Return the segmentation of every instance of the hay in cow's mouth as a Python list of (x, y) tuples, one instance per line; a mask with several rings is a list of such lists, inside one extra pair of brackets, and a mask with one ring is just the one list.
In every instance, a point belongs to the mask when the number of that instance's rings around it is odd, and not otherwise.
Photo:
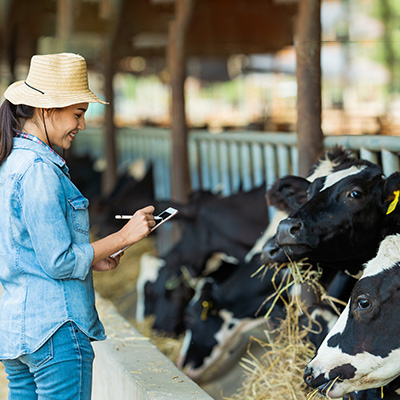
[(336, 382), (338, 381), (342, 381), (338, 375), (337, 377), (328, 381), (323, 384), (317, 389), (319, 393), (328, 398), (330, 400), (329, 393), (334, 387)]

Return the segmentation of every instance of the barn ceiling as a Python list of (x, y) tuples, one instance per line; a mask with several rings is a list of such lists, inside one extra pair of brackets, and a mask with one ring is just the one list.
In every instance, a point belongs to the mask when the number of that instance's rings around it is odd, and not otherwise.
[[(55, 51), (72, 51), (82, 53), (90, 61), (95, 61), (100, 57), (106, 46), (112, 46), (116, 59), (131, 56), (164, 56), (168, 39), (169, 24), (174, 19), (175, 7), (175, 0), (1, 0), (0, 17), (5, 23), (1, 25), (1, 56), (9, 59), (11, 63), (18, 58), (28, 59), (35, 53)], [(271, 53), (293, 43), (293, 17), (297, 10), (297, 0), (197, 0), (194, 4), (192, 19), (185, 37), (187, 55), (202, 57), (224, 57), (237, 53)]]

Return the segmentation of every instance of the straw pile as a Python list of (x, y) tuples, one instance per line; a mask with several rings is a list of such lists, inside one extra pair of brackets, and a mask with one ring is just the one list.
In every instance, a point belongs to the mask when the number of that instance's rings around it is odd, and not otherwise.
[[(324, 398), (315, 391), (311, 392), (303, 381), (303, 375), (305, 364), (315, 355), (315, 348), (308, 339), (306, 335), (309, 327), (300, 327), (299, 320), (300, 315), (306, 312), (299, 298), (291, 295), (289, 302), (285, 301), (283, 295), (296, 284), (306, 284), (322, 298), (331, 303), (333, 299), (327, 298), (319, 282), (320, 272), (312, 269), (310, 265), (303, 261), (289, 265), (281, 265), (278, 269), (289, 267), (285, 278), (276, 289), (274, 303), (279, 299), (284, 302), (287, 314), (276, 329), (272, 331), (265, 331), (265, 340), (252, 338), (249, 344), (246, 357), (242, 358), (241, 365), (244, 369), (246, 377), (240, 389), (230, 398), (223, 398), (227, 400), (237, 400), (241, 399), (252, 400), (306, 400)], [(255, 345), (262, 349), (262, 355), (257, 359), (253, 354)]]

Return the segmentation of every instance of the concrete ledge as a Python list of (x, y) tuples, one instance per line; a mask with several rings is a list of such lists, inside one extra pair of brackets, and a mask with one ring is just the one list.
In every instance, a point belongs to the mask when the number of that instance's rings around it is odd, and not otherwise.
[(93, 400), (126, 400), (130, 399), (145, 400), (151, 399), (196, 400), (211, 400), (213, 399), (181, 371), (145, 337), (141, 334), (119, 314), (111, 303), (97, 296), (96, 303), (100, 318), (105, 326), (108, 339), (102, 342), (93, 342), (93, 346), (96, 356), (94, 364), (93, 385)]

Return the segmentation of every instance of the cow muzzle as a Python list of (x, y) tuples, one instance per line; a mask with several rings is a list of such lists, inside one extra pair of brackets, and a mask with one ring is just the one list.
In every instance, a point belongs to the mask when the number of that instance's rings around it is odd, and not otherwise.
[(336, 382), (340, 381), (340, 374), (333, 378), (327, 378), (322, 374), (315, 377), (314, 372), (312, 368), (307, 366), (304, 373), (304, 380), (307, 385), (314, 389), (317, 389), (320, 394), (324, 396), (330, 396), (330, 394), (334, 388), (336, 384)]
[(311, 249), (317, 247), (318, 243), (318, 238), (307, 229), (304, 223), (301, 219), (295, 218), (289, 218), (280, 222), (278, 227), (276, 235), (276, 242), (280, 247), (284, 248), (287, 253), (292, 254), (290, 253), (302, 255)]
[(304, 230), (304, 226), (303, 222), (299, 219), (295, 218), (288, 218), (285, 220), (281, 221), (278, 227), (277, 232), (277, 243), (280, 245), (293, 244), (297, 244), (299, 239), (302, 235), (302, 231)]
[(344, 381), (349, 383), (349, 379), (354, 378), (356, 369), (352, 364), (344, 364), (329, 371), (329, 373), (322, 373), (318, 368), (316, 369), (309, 365), (306, 366), (303, 377), (306, 384), (313, 389), (317, 389), (320, 394), (332, 398), (340, 398), (352, 390), (346, 390), (347, 384), (343, 384)]
[(278, 245), (275, 237), (274, 237), (268, 241), (265, 245), (262, 251), (261, 256), (261, 262), (264, 264), (272, 264), (276, 263), (280, 264), (283, 263), (288, 262), (288, 258), (286, 255), (284, 250)]

